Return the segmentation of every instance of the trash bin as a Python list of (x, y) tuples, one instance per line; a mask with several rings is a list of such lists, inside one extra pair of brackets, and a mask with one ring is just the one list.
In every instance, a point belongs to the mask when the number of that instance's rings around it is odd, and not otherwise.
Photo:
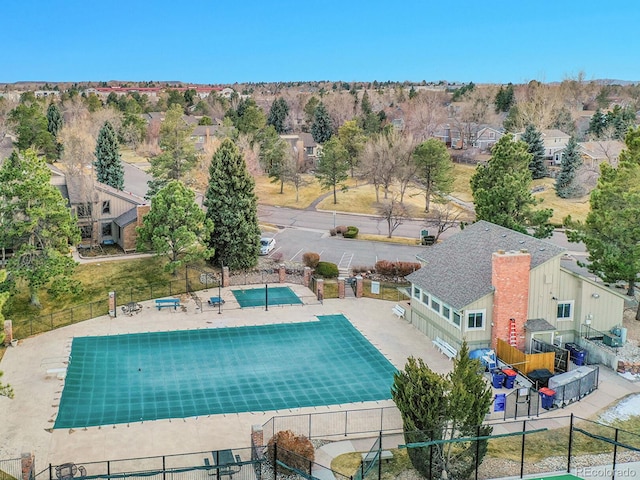
[(506, 399), (506, 394), (496, 394), (494, 398), (494, 412), (501, 412), (505, 411)]
[(547, 409), (547, 410), (552, 408), (555, 397), (555, 391), (550, 389), (546, 387), (544, 387), (539, 390), (540, 400), (541, 398), (541, 404), (542, 408)]
[(565, 343), (565, 349), (569, 350), (570, 356), (570, 360), (574, 362), (575, 365), (580, 366), (585, 364), (586, 355), (587, 351), (575, 343)]
[(498, 370), (494, 370), (492, 373), (492, 386), (495, 388), (502, 388), (504, 381), (505, 377), (506, 377), (502, 371)]
[(505, 388), (510, 389), (514, 387), (516, 376), (517, 378), (517, 372), (511, 369), (503, 369), (502, 372), (503, 372), (505, 376), (504, 383)]

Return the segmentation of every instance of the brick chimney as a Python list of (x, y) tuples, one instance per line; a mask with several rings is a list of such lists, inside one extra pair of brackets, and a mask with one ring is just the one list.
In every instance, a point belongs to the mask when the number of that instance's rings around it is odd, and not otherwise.
[(502, 339), (524, 352), (525, 345), (525, 336), (524, 325), (528, 316), (528, 303), (531, 255), (525, 250), (518, 251), (499, 251), (492, 254), (492, 284), (495, 290), (494, 294), (491, 337), (493, 349), (497, 348), (497, 339)]

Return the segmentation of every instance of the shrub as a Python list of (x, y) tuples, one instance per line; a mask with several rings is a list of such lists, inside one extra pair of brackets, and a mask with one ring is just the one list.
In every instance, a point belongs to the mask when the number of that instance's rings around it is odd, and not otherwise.
[(307, 252), (303, 254), (302, 259), (303, 264), (308, 267), (312, 268), (316, 268), (320, 260), (320, 255), (314, 252)]
[(360, 230), (357, 227), (353, 226), (349, 226), (346, 231), (343, 232), (344, 239), (345, 238), (355, 238)]
[(315, 269), (316, 274), (325, 278), (334, 278), (338, 276), (339, 272), (337, 265), (333, 263), (329, 262), (318, 262), (318, 263)]
[(345, 233), (343, 232), (346, 232), (348, 227), (343, 225), (341, 225), (336, 227), (335, 226), (336, 233), (341, 235)]
[(271, 255), (272, 262), (279, 263), (283, 260), (283, 253), (281, 252), (277, 252)]
[(395, 276), (404, 277), (417, 270), (421, 267), (421, 264), (416, 262), (393, 262), (386, 260), (381, 260), (376, 263), (375, 267), (376, 273), (386, 276)]
[(352, 267), (352, 272), (355, 274), (363, 273), (367, 273), (371, 272), (375, 270), (375, 268), (371, 266), (357, 265)]
[[(306, 437), (302, 435), (299, 436), (289, 430), (277, 432), (269, 441), (267, 445), (267, 453), (270, 464), (275, 465), (275, 455), (276, 451), (275, 446), (277, 443), (277, 460), (293, 468), (304, 472), (309, 471), (309, 463), (314, 461), (314, 448), (310, 440)], [(289, 474), (294, 474), (295, 472), (285, 468), (280, 464), (278, 464), (278, 470), (284, 469)]]
[(334, 228), (331, 228), (329, 232), (331, 236), (336, 236), (337, 232), (338, 231)]

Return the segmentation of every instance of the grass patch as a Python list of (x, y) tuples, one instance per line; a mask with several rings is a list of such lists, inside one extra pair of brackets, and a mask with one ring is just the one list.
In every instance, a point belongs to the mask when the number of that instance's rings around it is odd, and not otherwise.
[(465, 202), (473, 202), (473, 197), (471, 192), (470, 181), (471, 178), (476, 171), (476, 166), (472, 165), (454, 163), (454, 176), (453, 189), (451, 195)]
[[(383, 460), (382, 467), (382, 479), (387, 480), (391, 480), (396, 478), (403, 472), (407, 470), (413, 469), (409, 459), (408, 454), (406, 449), (389, 449), (393, 454), (393, 458), (387, 462)], [(334, 458), (331, 463), (331, 469), (336, 472), (349, 477), (354, 476), (362, 463), (362, 454), (358, 452), (350, 452)]]
[(418, 238), (398, 237), (395, 236), (389, 239), (386, 235), (364, 234), (359, 233), (357, 237), (358, 240), (375, 241), (386, 243), (390, 243), (406, 245), (420, 245), (420, 241)]
[(307, 208), (310, 204), (324, 193), (314, 176), (310, 175), (303, 175), (304, 179), (310, 183), (298, 191), (298, 201), (296, 201), (296, 193), (295, 189), (291, 184), (285, 183), (283, 193), (280, 193), (280, 183), (271, 183), (271, 179), (266, 176), (255, 176), (254, 178), (256, 183), (255, 192), (260, 203), (270, 205), (302, 209)]
[(555, 190), (555, 179), (549, 178), (542, 178), (544, 179), (534, 180), (532, 184), (533, 187), (544, 187), (543, 191), (534, 194), (535, 198), (541, 199), (544, 201), (540, 204), (540, 208), (552, 208), (554, 212), (551, 221), (555, 224), (562, 224), (563, 220), (569, 215), (575, 220), (584, 221), (590, 210), (589, 195), (573, 199), (563, 199), (557, 196)]

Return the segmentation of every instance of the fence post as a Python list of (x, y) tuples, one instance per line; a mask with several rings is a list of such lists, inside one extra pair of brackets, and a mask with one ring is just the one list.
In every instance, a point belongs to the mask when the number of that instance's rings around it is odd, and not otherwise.
[(49, 480), (53, 480), (52, 465), (53, 464), (49, 463)]
[(274, 459), (273, 463), (274, 473), (274, 479), (277, 479), (277, 442), (274, 442)]
[(345, 425), (344, 436), (347, 437), (348, 433), (348, 411), (345, 411)]
[(381, 457), (382, 451), (382, 431), (379, 432), (378, 447), (378, 479), (380, 480), (382, 477), (382, 461)]
[(162, 457), (162, 472), (163, 472), (162, 476), (163, 480), (166, 480), (166, 459), (164, 455)]
[(526, 427), (526, 420), (523, 420), (523, 432), (521, 446), (521, 457), (520, 474), (520, 478), (523, 478), (524, 472), (524, 463), (525, 449)]
[(479, 424), (476, 428), (476, 445), (475, 466), (475, 480), (478, 480), (479, 458), (480, 442), (480, 441), (478, 437), (480, 437), (480, 426)]
[(616, 428), (615, 431), (614, 442), (615, 440), (613, 453), (612, 474), (612, 480), (615, 480), (616, 462), (617, 455), (618, 441), (619, 428)]
[(568, 450), (567, 469), (567, 473), (570, 473), (571, 465), (572, 444), (573, 436), (573, 429), (574, 415), (575, 414), (571, 413), (570, 418), (570, 426), (569, 437)]

